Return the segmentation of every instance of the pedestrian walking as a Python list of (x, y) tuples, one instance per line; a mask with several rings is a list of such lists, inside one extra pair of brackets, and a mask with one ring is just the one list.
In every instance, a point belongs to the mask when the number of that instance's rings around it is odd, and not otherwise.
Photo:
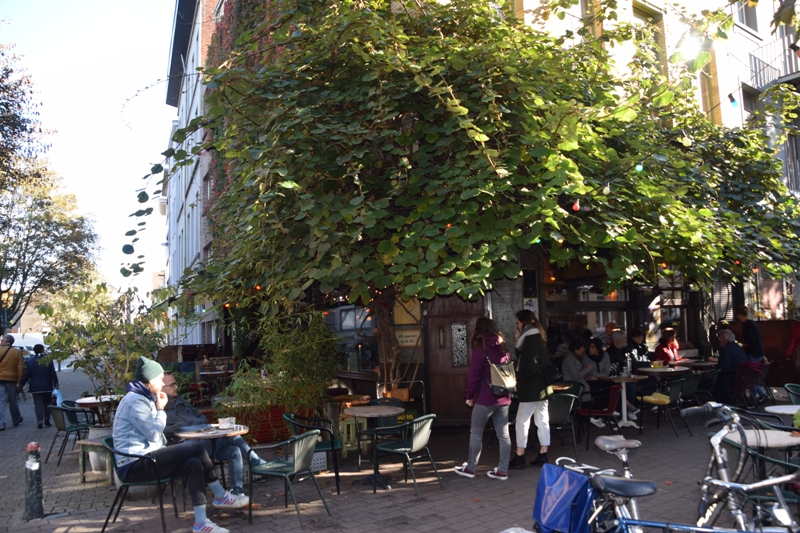
[(35, 355), (25, 362), (24, 371), (19, 386), (20, 391), (29, 382), (29, 391), (33, 397), (35, 413), (37, 421), (37, 428), (50, 427), (50, 413), (47, 407), (50, 403), (54, 389), (59, 389), (58, 377), (52, 360), (47, 361), (45, 357), (45, 347), (41, 344), (36, 344), (33, 349)]

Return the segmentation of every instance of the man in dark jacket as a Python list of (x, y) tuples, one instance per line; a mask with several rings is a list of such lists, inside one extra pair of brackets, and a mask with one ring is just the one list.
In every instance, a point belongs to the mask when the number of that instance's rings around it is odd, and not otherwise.
[[(164, 410), (167, 417), (164, 435), (171, 438), (182, 427), (208, 424), (207, 418), (183, 398), (179, 396), (177, 383), (173, 374), (165, 371), (163, 390), (169, 399)], [(265, 463), (256, 453), (251, 451), (248, 445), (240, 436), (217, 439), (216, 458), (228, 462), (229, 468), (229, 474), (232, 494), (243, 494), (243, 456), (248, 458), (256, 466)], [(209, 440), (203, 440), (202, 443), (209, 455), (211, 455), (211, 446)]]
[(48, 406), (54, 389), (59, 389), (58, 378), (52, 359), (45, 364), (45, 350), (43, 344), (35, 344), (34, 349), (34, 356), (26, 361), (24, 371), (19, 386), (20, 390), (29, 382), (29, 391), (33, 397), (38, 429), (51, 426)]
[(735, 334), (730, 330), (725, 329), (720, 331), (718, 335), (721, 347), (720, 352), (720, 356), (717, 364), (719, 371), (712, 395), (716, 401), (727, 404), (731, 404), (733, 400), (731, 393), (735, 380), (736, 368), (743, 363), (747, 362), (747, 356), (743, 349), (735, 342)]

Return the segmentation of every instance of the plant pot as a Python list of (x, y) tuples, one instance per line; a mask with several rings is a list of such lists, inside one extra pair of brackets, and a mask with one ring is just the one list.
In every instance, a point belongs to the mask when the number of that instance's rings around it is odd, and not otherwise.
[[(92, 472), (107, 472), (107, 452), (103, 451), (89, 451), (89, 459)], [(87, 439), (100, 439), (112, 435), (113, 428), (109, 426), (94, 426), (89, 428)]]

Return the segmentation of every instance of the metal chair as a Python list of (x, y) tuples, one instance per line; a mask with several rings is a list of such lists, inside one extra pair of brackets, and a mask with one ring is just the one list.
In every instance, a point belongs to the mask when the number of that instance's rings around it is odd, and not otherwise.
[(310, 418), (292, 414), (284, 414), (283, 417), (289, 425), (293, 435), (299, 435), (308, 429), (315, 429), (319, 430), (327, 435), (327, 439), (320, 440), (316, 443), (315, 452), (331, 452), (333, 461), (337, 494), (340, 494), (340, 478), (337, 452), (341, 452), (343, 446), (341, 439), (334, 439), (333, 424), (331, 420), (324, 418)]
[(586, 449), (589, 449), (590, 438), (591, 418), (601, 418), (612, 425), (612, 432), (615, 428), (617, 433), (622, 434), (614, 416), (621, 397), (622, 386), (618, 384), (614, 384), (608, 389), (608, 393), (593, 395), (593, 401), (607, 399), (607, 404), (601, 408), (595, 408), (591, 403), (589, 408), (579, 408), (576, 412), (578, 416), (585, 419), (587, 429), (586, 432)]
[(388, 428), (378, 429), (379, 433), (388, 430), (400, 432), (400, 438), (378, 444), (374, 472), (374, 476), (378, 476), (380, 452), (388, 454), (397, 454), (403, 456), (405, 481), (408, 482), (408, 472), (410, 469), (418, 501), (421, 500), (416, 478), (411, 464), (417, 460), (427, 458), (430, 462), (442, 490), (444, 490), (441, 478), (437, 470), (433, 459), (428, 448), (428, 442), (430, 437), (432, 424), (437, 415), (428, 414), (405, 423)]
[(76, 401), (72, 400), (63, 400), (61, 407), (83, 414), (87, 423), (93, 425), (97, 424), (97, 421), (95, 415), (91, 410), (82, 408), (78, 405)]
[(683, 382), (683, 390), (679, 402), (681, 408), (688, 407), (690, 402), (691, 402), (699, 406), (701, 403), (697, 395), (699, 386), (704, 377), (702, 374), (689, 374), (682, 378)]
[(789, 398), (792, 405), (800, 405), (800, 384), (786, 383), (784, 386), (784, 388), (787, 393)]
[[(171, 488), (174, 512), (177, 519), (179, 516), (175, 497), (174, 484), (172, 477), (160, 477), (158, 470), (158, 464), (156, 460), (150, 456), (124, 453), (114, 449), (113, 445), (113, 437), (104, 437), (103, 442), (104, 446), (108, 452), (119, 481), (119, 487), (113, 503), (102, 529), (100, 533), (104, 533), (113, 512), (114, 516), (112, 523), (115, 523), (129, 489), (132, 486), (157, 486), (163, 533), (167, 533), (163, 504), (163, 490), (169, 483)], [(132, 482), (124, 481), (119, 473), (115, 456), (118, 455), (140, 459), (144, 459), (153, 463), (156, 479), (151, 481), (142, 481)], [(116, 506), (116, 514), (114, 511)]]
[[(284, 441), (275, 444), (252, 447), (253, 450), (284, 448), (284, 455), (282, 459), (275, 459), (259, 466), (254, 467), (252, 462), (248, 460), (249, 466), (249, 494), (254, 495), (253, 485), (255, 476), (270, 476), (283, 478), (285, 487), (284, 493), (285, 499), (285, 507), (288, 507), (288, 495), (291, 494), (301, 526), (304, 530), (304, 525), (293, 489), (293, 485), (305, 479), (302, 475), (308, 474), (313, 481), (329, 516), (331, 514), (317, 480), (310, 468), (318, 438), (320, 434), (319, 429), (313, 429)], [(248, 505), (248, 519), (252, 524), (252, 497)]]
[[(575, 407), (578, 403), (580, 397), (570, 393), (556, 393), (547, 397), (548, 403), (549, 421), (551, 432), (556, 429), (567, 426), (571, 429), (576, 462), (578, 455), (577, 442), (574, 419), (575, 411)], [(559, 431), (556, 433), (564, 444), (564, 440)]]
[(774, 405), (776, 405), (776, 400), (772, 391), (770, 387), (766, 383), (767, 376), (771, 367), (771, 362), (764, 364), (760, 377), (760, 386), (764, 389), (765, 393), (772, 403)]
[(701, 374), (702, 378), (696, 389), (696, 396), (699, 401), (699, 395), (703, 394), (708, 397), (709, 401), (713, 399), (713, 391), (720, 371), (717, 369), (712, 371)]
[(58, 455), (59, 459), (57, 465), (59, 466), (68, 441), (71, 434), (75, 433), (77, 437), (73, 441), (73, 449), (77, 440), (84, 438), (91, 425), (87, 423), (79, 423), (77, 419), (77, 412), (60, 407), (50, 405), (48, 407), (54, 424), (57, 430), (52, 442), (45, 461), (47, 463), (59, 434), (64, 433), (64, 435)]
[[(684, 382), (684, 378), (673, 380), (670, 384), (670, 392), (669, 396), (659, 393), (649, 396), (640, 397), (640, 402), (654, 406), (657, 406), (657, 430), (660, 426), (660, 418), (662, 411), (666, 413), (669, 420), (673, 428), (676, 438), (679, 438), (673, 419), (670, 413), (670, 409), (679, 409), (679, 400), (682, 395)], [(644, 420), (646, 416), (646, 409), (642, 409), (640, 413), (642, 417), (639, 428), (639, 433), (641, 434)], [(690, 435), (693, 436), (690, 428), (685, 418), (681, 417), (683, 420)]]

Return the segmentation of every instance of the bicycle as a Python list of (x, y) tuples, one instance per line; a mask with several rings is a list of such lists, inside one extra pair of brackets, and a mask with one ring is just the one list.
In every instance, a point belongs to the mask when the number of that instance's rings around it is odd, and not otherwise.
[[(721, 446), (722, 440), (730, 433), (739, 432), (745, 450), (746, 439), (737, 414), (728, 407), (710, 402), (704, 406), (684, 409), (681, 415), (689, 416), (694, 413), (706, 413), (715, 415), (715, 419), (706, 425), (721, 421), (725, 426), (712, 437), (712, 457), (708, 474), (702, 483), (702, 497), (706, 511), (695, 524), (674, 524), (640, 519), (636, 499), (656, 493), (655, 482), (634, 480), (627, 458), (627, 451), (641, 445), (638, 441), (627, 441), (619, 436), (598, 438), (595, 442), (600, 448), (618, 456), (623, 463), (624, 471), (623, 477), (615, 476), (613, 470), (601, 471), (590, 465), (580, 464), (569, 458), (562, 457), (556, 460), (556, 465), (588, 477), (589, 482), (595, 493), (588, 519), (584, 518), (592, 533), (640, 533), (645, 528), (657, 528), (666, 531), (677, 531), (705, 533), (743, 531), (761, 531), (765, 533), (800, 533), (800, 528), (793, 519), (779, 489), (781, 485), (800, 479), (800, 474), (796, 473), (748, 484), (735, 483), (742, 471), (746, 454), (741, 454), (732, 476), (727, 460), (727, 456)], [(775, 489), (776, 501), (763, 505), (751, 500), (756, 509), (751, 520), (747, 519), (740, 497), (766, 488)], [(710, 527), (718, 518), (723, 509), (730, 510), (735, 519), (735, 529)], [(580, 528), (577, 520), (569, 524), (569, 531)], [(549, 531), (547, 526), (538, 529)], [(534, 518), (538, 521), (535, 507)], [(718, 478), (711, 476), (716, 472)]]
[[(800, 480), (800, 472), (747, 484), (732, 482), (740, 475), (746, 458), (743, 452), (732, 475), (727, 461), (727, 455), (720, 445), (727, 434), (738, 432), (742, 443), (742, 449), (746, 451), (746, 439), (737, 414), (727, 406), (711, 402), (701, 407), (693, 407), (682, 410), (683, 417), (697, 413), (712, 414), (716, 417), (708, 425), (718, 420), (725, 426), (711, 438), (713, 467), (709, 470), (716, 471), (718, 478), (706, 476), (701, 485), (701, 510), (705, 507), (705, 511), (695, 524), (676, 524), (644, 520), (633, 516), (627, 505), (636, 498), (656, 494), (656, 483), (596, 474), (591, 479), (591, 485), (599, 495), (593, 512), (588, 521), (594, 533), (631, 533), (646, 528), (704, 533), (740, 531), (760, 531), (766, 533), (800, 532), (800, 528), (792, 517), (779, 486)], [(748, 499), (755, 507), (752, 519), (747, 519), (741, 497), (772, 487), (777, 501), (764, 504)], [(712, 527), (724, 509), (728, 509), (733, 517), (735, 529)]]

